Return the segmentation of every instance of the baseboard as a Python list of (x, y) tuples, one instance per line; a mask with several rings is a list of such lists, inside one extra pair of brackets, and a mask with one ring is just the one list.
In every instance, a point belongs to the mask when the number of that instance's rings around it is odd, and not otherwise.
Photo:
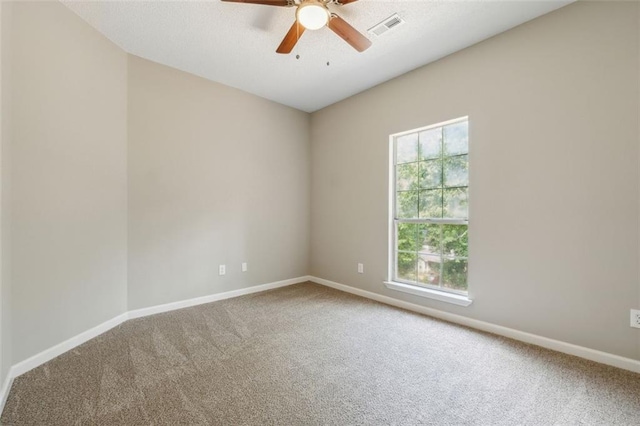
[(2, 413), (12, 383), (15, 378), (82, 344), (115, 327), (128, 320), (170, 311), (198, 305), (232, 298), (287, 286), (311, 280), (310, 276), (301, 276), (301, 277), (274, 282), (226, 292), (145, 308), (129, 311), (119, 315), (97, 326), (83, 332), (12, 366), (0, 391), (0, 413)]
[(237, 290), (214, 294), (186, 300), (134, 310), (128, 312), (128, 319), (132, 319), (156, 314), (184, 308), (198, 305), (237, 297), (283, 287), (311, 280), (309, 276), (303, 276), (301, 277), (254, 286)]
[(0, 413), (2, 412), (12, 384), (15, 378), (36, 367), (123, 323), (127, 320), (232, 298), (287, 286), (307, 281), (311, 281), (332, 288), (394, 306), (499, 335), (608, 365), (640, 373), (640, 361), (572, 344), (466, 317), (411, 303), (313, 276), (300, 277), (187, 300), (130, 311), (122, 314), (14, 365), (10, 369), (0, 391)]
[(19, 376), (32, 369), (78, 346), (119, 325), (128, 319), (126, 312), (83, 332), (64, 341), (37, 354), (12, 366), (10, 370), (9, 375), (14, 378)]
[(322, 285), (370, 299), (386, 304), (423, 314), (433, 317), (495, 334), (560, 352), (634, 372), (640, 373), (640, 361), (568, 343), (482, 321), (426, 307), (368, 291), (320, 278), (312, 276), (308, 280)]
[(14, 379), (13, 375), (12, 377), (9, 370), (0, 390), (0, 414), (1, 414), (3, 410), (11, 388)]

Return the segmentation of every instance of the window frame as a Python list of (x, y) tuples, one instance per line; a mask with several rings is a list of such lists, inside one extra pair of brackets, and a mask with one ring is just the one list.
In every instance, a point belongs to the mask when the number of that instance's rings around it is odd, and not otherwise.
[[(404, 280), (398, 278), (397, 263), (397, 231), (399, 223), (433, 224), (444, 225), (448, 224), (457, 225), (467, 225), (467, 233), (470, 226), (470, 218), (462, 219), (440, 218), (424, 218), (401, 219), (396, 218), (397, 196), (397, 166), (396, 162), (397, 148), (396, 140), (403, 136), (446, 126), (466, 121), (470, 125), (468, 115), (422, 127), (389, 135), (389, 195), (388, 262), (386, 286), (391, 289), (456, 304), (467, 307), (472, 301), (469, 297), (469, 286), (466, 291), (446, 288), (426, 283), (413, 282)], [(470, 186), (468, 182), (466, 187), (468, 192)], [(465, 260), (469, 261), (469, 254)]]

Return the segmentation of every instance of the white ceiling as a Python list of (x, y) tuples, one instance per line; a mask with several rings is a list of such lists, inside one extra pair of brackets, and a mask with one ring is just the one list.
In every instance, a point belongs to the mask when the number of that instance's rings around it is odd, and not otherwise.
[[(317, 110), (504, 31), (569, 3), (574, 0), (548, 1), (495, 1), (487, 0), (465, 1), (398, 1), (364, 0), (331, 9), (372, 40), (373, 46), (360, 54), (327, 28), (316, 31), (306, 31), (290, 55), (281, 55), (274, 52), (295, 19), (295, 8), (212, 1), (154, 1), (63, 1), (67, 6), (126, 52), (188, 72), (308, 112)], [(378, 38), (366, 33), (367, 29), (397, 12), (406, 22)]]

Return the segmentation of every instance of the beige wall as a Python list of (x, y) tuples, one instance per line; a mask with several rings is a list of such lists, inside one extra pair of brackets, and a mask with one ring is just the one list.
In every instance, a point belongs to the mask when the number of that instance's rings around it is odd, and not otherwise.
[[(313, 114), (312, 119), (312, 225), (311, 274), (389, 296), (559, 340), (640, 360), (637, 329), (629, 328), (629, 308), (639, 308), (638, 257), (638, 203), (639, 87), (638, 3), (582, 2), (566, 7)], [(470, 116), (470, 293), (475, 303), (463, 308), (386, 289), (382, 284), (387, 275), (388, 135), (466, 115)], [(356, 274), (356, 262), (365, 262), (365, 274)]]
[(10, 267), (8, 246), (9, 242), (9, 230), (8, 188), (4, 187), (9, 176), (9, 166), (10, 114), (7, 114), (10, 110), (9, 62), (10, 54), (9, 32), (11, 5), (7, 3), (0, 3), (0, 184), (0, 313), (0, 385), (4, 383), (11, 364), (10, 287)]
[[(12, 90), (2, 94), (3, 111), (2, 172), (2, 284), (12, 290), (1, 294), (4, 305), (12, 294), (10, 318), (1, 318), (2, 364), (14, 364), (131, 309), (175, 301), (305, 275), (309, 266), (309, 115), (136, 57), (130, 57), (57, 2), (15, 4), (7, 20), (13, 30), (2, 27), (3, 41), (13, 53), (10, 61), (3, 61), (2, 85)], [(219, 278), (216, 267), (227, 264), (227, 275)], [(249, 272), (240, 273), (240, 262), (248, 262)], [(3, 137), (11, 126), (11, 137)]]
[[(306, 275), (309, 261), (309, 118), (307, 114), (192, 75), (135, 57), (129, 56), (129, 267), (128, 284), (129, 310)], [(218, 276), (218, 264), (226, 264), (226, 276)], [(241, 273), (241, 262), (248, 262), (248, 272)]]
[(11, 204), (12, 222), (11, 231), (13, 363), (18, 362), (126, 311), (127, 220), (126, 151), (126, 123), (127, 55), (58, 2), (36, 3), (26, 2), (13, 4), (12, 31), (13, 55), (11, 59), (12, 85)]

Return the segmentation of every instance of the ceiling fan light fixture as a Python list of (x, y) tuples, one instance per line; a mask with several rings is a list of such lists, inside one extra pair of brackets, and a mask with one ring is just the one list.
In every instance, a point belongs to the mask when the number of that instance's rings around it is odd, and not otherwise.
[(299, 23), (307, 29), (312, 30), (316, 30), (326, 26), (330, 18), (329, 12), (325, 5), (317, 1), (304, 1), (298, 8), (296, 12), (296, 17)]

